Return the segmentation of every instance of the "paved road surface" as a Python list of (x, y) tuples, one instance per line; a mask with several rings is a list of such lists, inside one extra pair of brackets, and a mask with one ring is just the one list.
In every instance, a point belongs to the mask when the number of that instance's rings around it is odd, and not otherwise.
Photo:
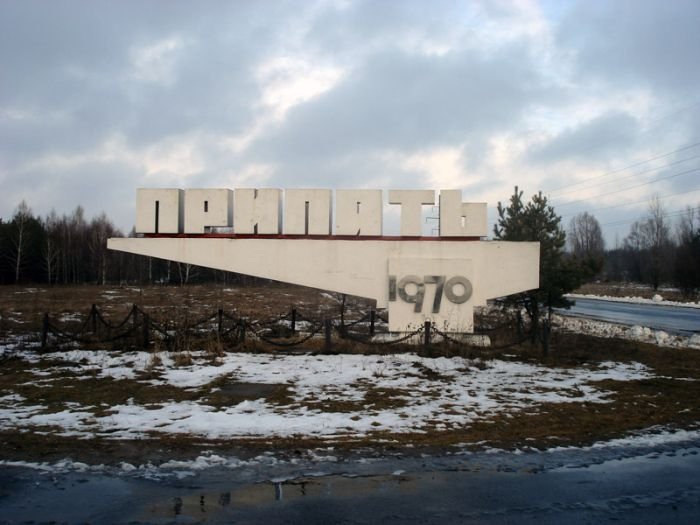
[(630, 325), (639, 325), (678, 334), (689, 335), (700, 331), (700, 308), (694, 308), (658, 305), (652, 304), (640, 304), (577, 298), (572, 309), (559, 311), (563, 314)]

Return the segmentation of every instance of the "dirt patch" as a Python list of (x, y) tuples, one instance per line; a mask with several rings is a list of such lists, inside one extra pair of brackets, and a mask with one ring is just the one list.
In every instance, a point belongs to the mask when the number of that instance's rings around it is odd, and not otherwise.
[(98, 416), (107, 415), (111, 406), (122, 405), (130, 402), (148, 407), (174, 401), (194, 400), (198, 396), (190, 391), (168, 385), (153, 385), (134, 379), (115, 379), (111, 377), (101, 377), (98, 370), (76, 374), (68, 363), (51, 361), (51, 367), (45, 363), (35, 364), (14, 358), (3, 361), (0, 376), (0, 393), (4, 395), (19, 394), (23, 399), (21, 403), (28, 406), (41, 405), (46, 406), (45, 413), (61, 412), (72, 404), (79, 404)]
[(209, 405), (220, 408), (224, 408), (236, 405), (244, 401), (250, 401), (260, 399), (264, 399), (268, 402), (277, 405), (283, 406), (292, 404), (293, 400), (290, 396), (289, 386), (284, 384), (253, 383), (237, 382), (229, 378), (221, 378), (212, 382), (202, 389), (202, 401)]

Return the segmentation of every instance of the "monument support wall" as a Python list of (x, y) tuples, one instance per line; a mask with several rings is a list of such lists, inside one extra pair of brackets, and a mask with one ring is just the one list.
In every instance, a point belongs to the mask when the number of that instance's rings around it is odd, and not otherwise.
[[(389, 308), (390, 330), (401, 332), (413, 329), (425, 320), (430, 320), (451, 332), (470, 332), (472, 324), (472, 307), (486, 304), (486, 300), (539, 287), (539, 243), (490, 241), (408, 240), (361, 240), (286, 238), (159, 237), (155, 238), (113, 238), (108, 241), (108, 247), (115, 250), (229, 271), (373, 299), (379, 308)], [(451, 302), (443, 287), (441, 305), (437, 312), (433, 311), (438, 283), (429, 281), (443, 278), (445, 283), (454, 277), (465, 277), (474, 286), (468, 301), (460, 303)], [(418, 285), (409, 283), (406, 293), (409, 298), (415, 296), (421, 283), (425, 289), (420, 313), (415, 311), (416, 304), (405, 300), (398, 294), (390, 301), (390, 275), (394, 276), (397, 283), (407, 275), (417, 276), (421, 281)], [(461, 290), (448, 290), (452, 295), (461, 295)]]

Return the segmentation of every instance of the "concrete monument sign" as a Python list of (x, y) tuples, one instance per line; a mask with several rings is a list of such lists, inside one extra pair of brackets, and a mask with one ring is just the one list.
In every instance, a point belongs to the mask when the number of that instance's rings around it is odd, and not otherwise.
[(224, 270), (374, 299), (378, 308), (388, 308), (390, 332), (411, 331), (429, 319), (445, 332), (473, 332), (473, 306), (484, 305), (490, 299), (539, 287), (539, 243), (482, 240), (487, 234), (486, 204), (462, 202), (462, 190), (441, 190), (439, 196), (439, 235), (422, 237), (421, 213), (423, 205), (435, 205), (435, 192), (431, 190), (392, 190), (388, 192), (389, 205), (401, 206), (401, 236), (383, 236), (383, 198), (381, 190), (272, 189), (139, 189), (137, 193), (136, 238), (115, 238), (107, 241), (110, 249)]

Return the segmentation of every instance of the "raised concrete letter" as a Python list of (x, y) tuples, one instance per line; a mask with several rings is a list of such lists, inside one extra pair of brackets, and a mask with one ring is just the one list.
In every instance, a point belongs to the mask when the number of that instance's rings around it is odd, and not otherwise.
[(185, 191), (185, 222), (184, 233), (193, 234), (199, 234), (206, 233), (206, 227), (230, 227), (232, 224), (232, 211), (233, 191), (226, 189), (189, 189)]
[(182, 189), (161, 189), (137, 188), (135, 233), (152, 233), (175, 234), (182, 232), (183, 203)]
[(382, 190), (336, 190), (336, 234), (341, 235), (376, 236), (382, 236)]
[(332, 214), (331, 205), (331, 190), (313, 189), (286, 189), (285, 196), (284, 234), (301, 235), (330, 235)]
[(435, 194), (433, 190), (389, 190), (389, 204), (401, 204), (401, 236), (422, 236), (421, 214), (422, 210), (422, 205), (433, 205), (435, 202)]
[(483, 237), (487, 235), (487, 203), (472, 203), (462, 202), (462, 194), (461, 190), (441, 190), (439, 200), (440, 207), (439, 212), (439, 236), (448, 236)]
[(281, 189), (235, 189), (234, 194), (234, 232), (244, 234), (281, 234)]

